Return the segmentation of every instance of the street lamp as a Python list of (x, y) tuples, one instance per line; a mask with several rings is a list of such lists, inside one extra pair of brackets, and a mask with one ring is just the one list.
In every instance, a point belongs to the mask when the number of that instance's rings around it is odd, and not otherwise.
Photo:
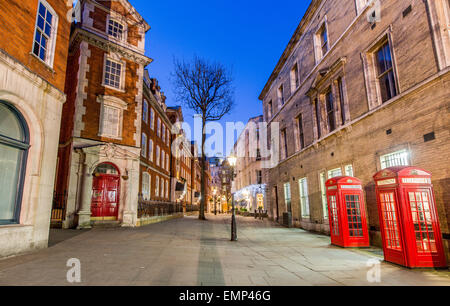
[[(232, 192), (232, 214), (231, 233), (231, 241), (237, 241), (237, 232), (236, 223), (235, 206), (234, 195)], [(237, 157), (233, 154), (231, 154), (228, 158), (228, 162), (230, 166), (231, 170), (231, 181), (234, 181), (234, 172), (237, 161)]]
[(217, 188), (214, 188), (213, 192), (214, 200), (214, 214), (217, 215), (216, 199), (217, 198), (216, 193), (217, 195)]

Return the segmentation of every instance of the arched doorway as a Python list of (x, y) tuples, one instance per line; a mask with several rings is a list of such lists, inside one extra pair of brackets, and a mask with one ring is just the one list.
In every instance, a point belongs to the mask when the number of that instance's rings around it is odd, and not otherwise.
[(93, 176), (93, 189), (91, 205), (92, 220), (109, 221), (117, 220), (119, 211), (120, 187), (120, 174), (118, 169), (113, 164), (107, 163), (102, 163), (95, 169)]
[(20, 221), (20, 210), (21, 206), (24, 180), (26, 167), (27, 155), (29, 147), (29, 132), (28, 127), (22, 115), (12, 106), (0, 101), (0, 225), (5, 224), (18, 224)]

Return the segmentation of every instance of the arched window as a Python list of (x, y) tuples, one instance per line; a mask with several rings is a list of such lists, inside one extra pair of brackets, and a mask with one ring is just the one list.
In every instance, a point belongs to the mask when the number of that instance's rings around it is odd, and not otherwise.
[(15, 224), (19, 223), (20, 217), (20, 211), (22, 198), (24, 177), (26, 166), (27, 154), (29, 147), (29, 135), (28, 128), (22, 115), (13, 107), (1, 101), (0, 102), (0, 200), (0, 225), (5, 224)]

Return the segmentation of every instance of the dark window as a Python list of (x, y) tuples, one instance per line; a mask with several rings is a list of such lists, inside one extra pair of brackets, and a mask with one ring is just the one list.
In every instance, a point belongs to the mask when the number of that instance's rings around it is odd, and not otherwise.
[(257, 171), (257, 184), (261, 185), (262, 183), (262, 171), (258, 170)]
[(285, 104), (284, 95), (284, 90), (283, 86), (280, 86), (278, 91), (278, 95), (280, 102), (280, 104), (281, 106)]
[(0, 200), (0, 224), (15, 224), (19, 223), (20, 217), (20, 211), (23, 189), (24, 174), (26, 166), (27, 154), (29, 146), (28, 129), (24, 119), (16, 109), (0, 101)]
[(304, 134), (303, 123), (302, 116), (301, 114), (298, 118), (298, 122), (299, 136), (300, 150), (304, 148), (305, 146), (304, 138)]
[(335, 130), (336, 129), (335, 110), (333, 98), (333, 95), (331, 89), (329, 89), (325, 96), (326, 100), (326, 105), (328, 121), (329, 131), (331, 132)]
[(382, 101), (385, 102), (396, 96), (397, 92), (395, 84), (395, 78), (393, 68), (392, 57), (390, 47), (388, 41), (376, 52), (377, 68), (377, 77), (379, 81), (380, 89), (381, 93)]
[(337, 83), (337, 88), (339, 92), (340, 106), (341, 115), (342, 125), (344, 125), (346, 121), (345, 104), (344, 91), (343, 82), (342, 78), (338, 78)]
[(322, 27), (320, 34), (321, 48), (322, 52), (322, 56), (324, 56), (328, 51), (328, 35), (327, 30), (325, 24)]
[(321, 137), (321, 131), (320, 114), (320, 105), (318, 100), (316, 97), (315, 102), (315, 107), (316, 119), (317, 127), (318, 139), (322, 138)]
[(287, 138), (287, 133), (285, 128), (284, 130), (281, 131), (283, 151), (283, 157), (285, 160), (288, 156)]

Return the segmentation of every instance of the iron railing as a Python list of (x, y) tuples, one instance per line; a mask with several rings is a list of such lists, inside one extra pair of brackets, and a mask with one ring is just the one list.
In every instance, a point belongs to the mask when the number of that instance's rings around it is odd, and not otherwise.
[(139, 200), (138, 205), (138, 218), (146, 217), (150, 217), (163, 216), (173, 215), (177, 213), (183, 213), (183, 205), (177, 203), (161, 202), (151, 201)]
[(51, 221), (56, 222), (60, 222), (65, 221), (66, 217), (67, 196), (67, 191), (62, 192), (64, 193), (54, 193), (53, 200), (51, 219)]

